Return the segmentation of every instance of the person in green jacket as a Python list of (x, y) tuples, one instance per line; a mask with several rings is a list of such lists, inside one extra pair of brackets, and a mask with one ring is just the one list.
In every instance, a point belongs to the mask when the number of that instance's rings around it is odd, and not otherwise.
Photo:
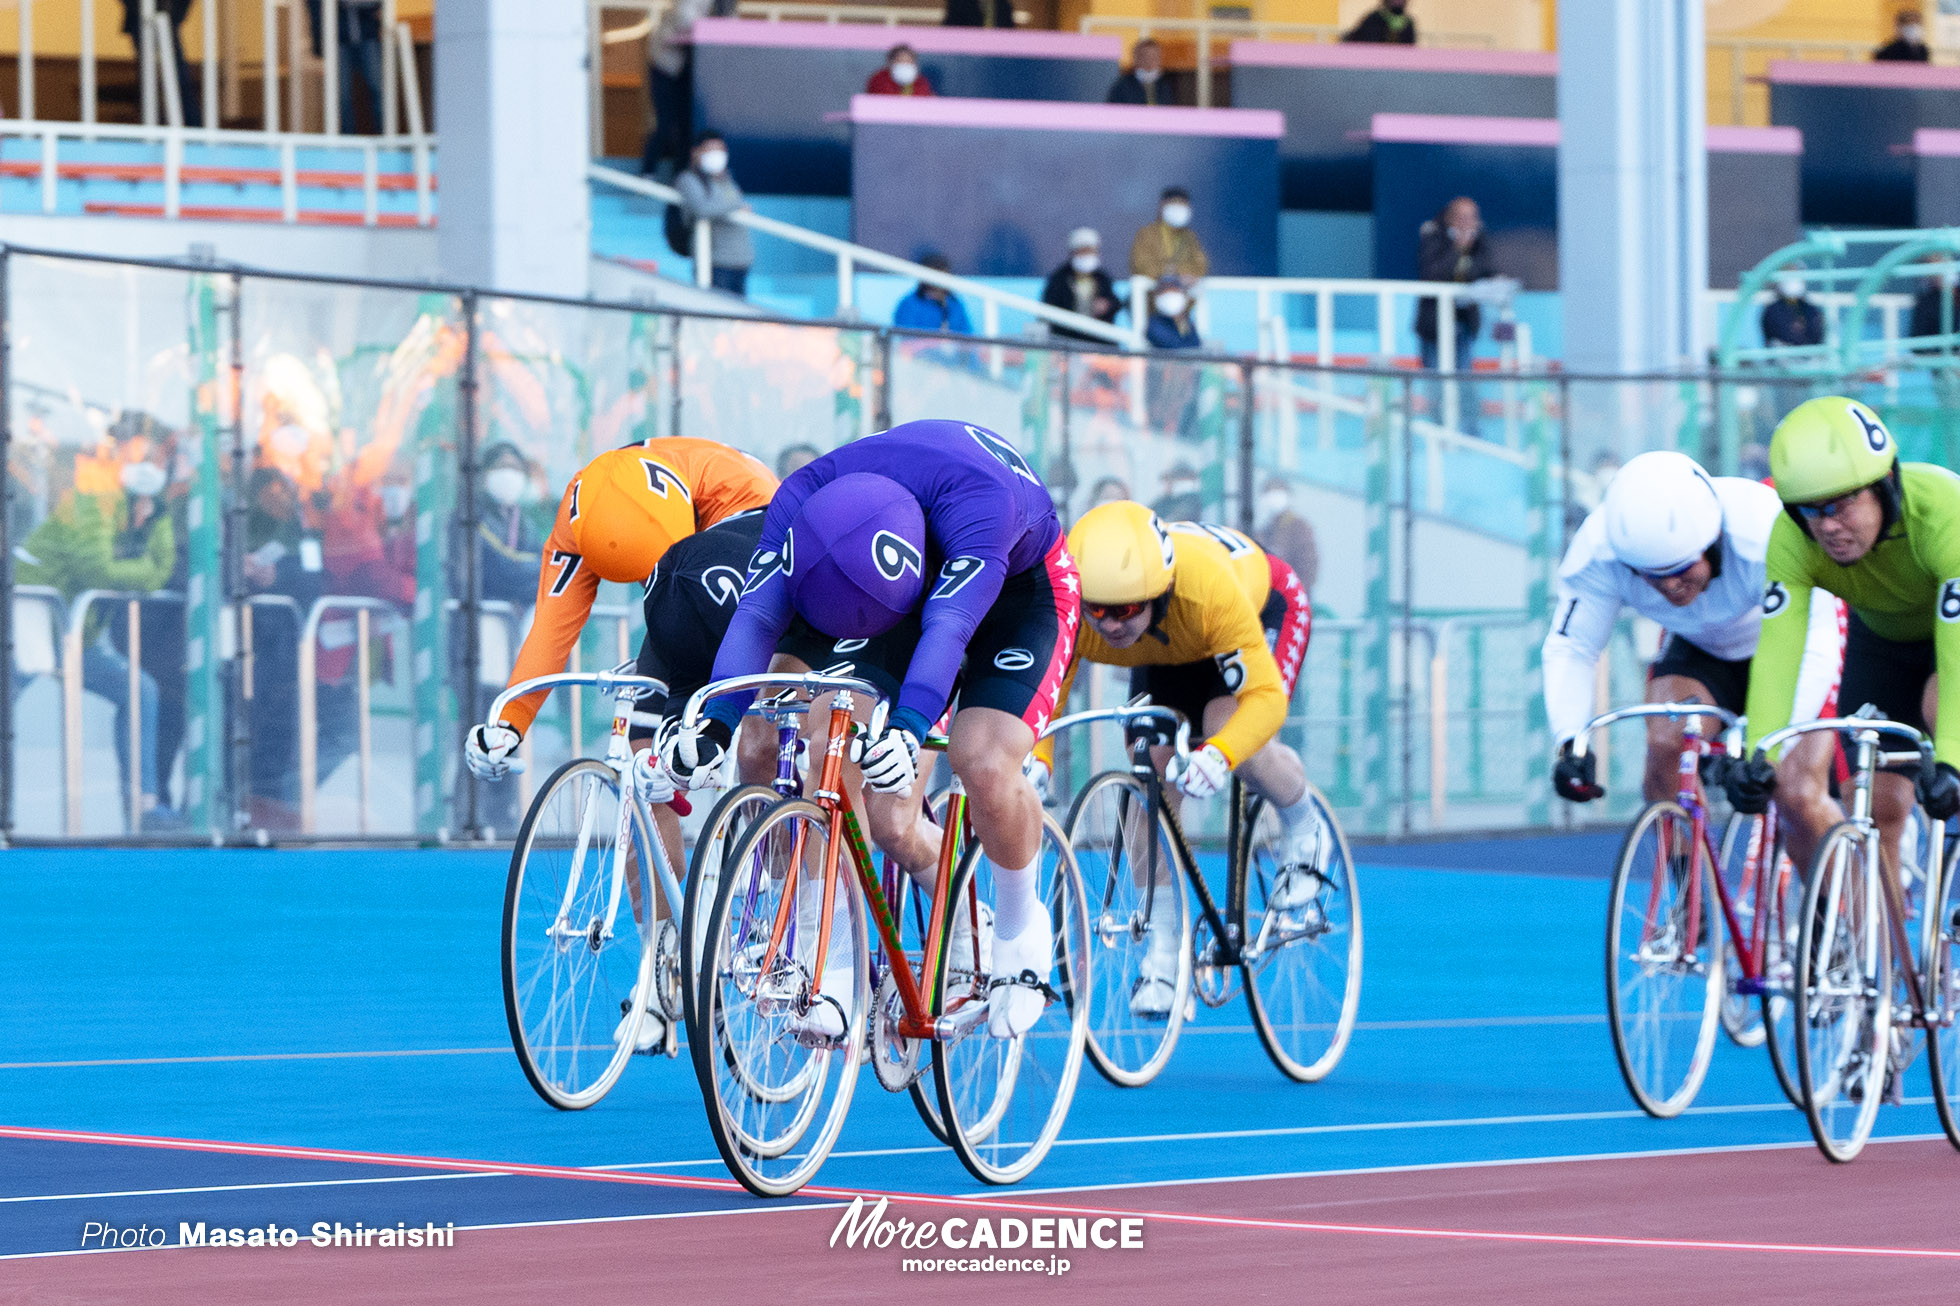
[[(146, 460), (123, 464), (120, 492), (94, 493), (70, 492), (15, 551), (16, 582), (54, 587), (68, 603), (85, 590), (98, 589), (146, 593), (166, 587), (176, 563), (175, 533), (169, 513), (160, 508), (167, 475), (160, 464)], [(128, 753), (130, 662), (106, 638), (107, 608), (98, 604), (85, 624), (81, 664), (83, 689), (111, 701), (116, 713), (114, 742), (125, 780), (139, 784), (144, 829), (168, 829), (182, 824), (177, 811), (158, 802), (157, 745), (158, 689), (150, 673), (139, 672), (140, 753), (133, 778)]]
[[(1960, 684), (1960, 476), (1933, 464), (1899, 462), (1895, 442), (1877, 413), (1853, 399), (1832, 395), (1807, 401), (1785, 417), (1772, 436), (1769, 455), (1772, 478), (1787, 511), (1773, 526), (1768, 544), (1761, 633), (1752, 662), (1747, 703), (1747, 746), (1789, 723), (1813, 586), (1844, 598), (1850, 612), (1838, 704), (1843, 716), (1871, 703), (1881, 716), (1926, 731), (1932, 738), (1937, 763), (1924, 773), (1879, 775), (1873, 791), (1873, 812), (1882, 832), (1882, 856), (1890, 873), (1914, 798), (1936, 822), (1960, 814), (1960, 692), (1941, 696), (1938, 683)], [(1778, 803), (1789, 851), (1799, 867), (1807, 867), (1821, 838), (1844, 814), (1836, 799), (1816, 786), (1797, 786), (1778, 766), (1750, 760), (1732, 769), (1727, 788), (1738, 811), (1760, 812), (1784, 781)]]

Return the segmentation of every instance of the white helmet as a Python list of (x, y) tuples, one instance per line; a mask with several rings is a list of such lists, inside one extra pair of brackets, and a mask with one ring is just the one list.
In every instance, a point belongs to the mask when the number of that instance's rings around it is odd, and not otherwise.
[(1709, 476), (1691, 457), (1673, 451), (1653, 451), (1637, 455), (1617, 471), (1609, 485), (1602, 508), (1607, 539), (1618, 560), (1639, 572), (1667, 574), (1687, 568), (1718, 540), (1723, 530), (1723, 509)]

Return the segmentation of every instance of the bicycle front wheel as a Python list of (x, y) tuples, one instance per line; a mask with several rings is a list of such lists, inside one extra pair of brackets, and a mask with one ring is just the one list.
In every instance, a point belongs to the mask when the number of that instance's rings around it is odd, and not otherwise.
[[(1779, 834), (1772, 850), (1761, 845), (1768, 817), (1735, 813), (1725, 828), (1721, 852), (1723, 882), (1736, 886), (1732, 905), (1739, 923), (1749, 931), (1750, 946), (1759, 952), (1759, 997), (1740, 991), (1748, 968), (1739, 956), (1728, 965), (1721, 1024), (1731, 1040), (1744, 1047), (1764, 1045), (1781, 1092), (1796, 1109), (1803, 1109), (1794, 1066), (1793, 1003), (1797, 926), (1804, 888)], [(1756, 935), (1758, 901), (1766, 884), (1769, 891), (1759, 939)]]
[(1949, 866), (1938, 898), (1929, 897), (1933, 914), (1925, 960), (1928, 1029), (1927, 1050), (1935, 1106), (1944, 1132), (1953, 1146), (1960, 1149), (1960, 874)]
[(650, 860), (653, 837), (642, 810), (632, 804), (632, 846), (622, 864), (616, 846), (621, 797), (616, 773), (602, 761), (577, 758), (547, 778), (521, 824), (512, 853), (503, 913), (502, 970), (507, 1023), (522, 1071), (541, 1098), (563, 1110), (585, 1109), (605, 1096), (632, 1056), (652, 979), (651, 949), (644, 946), (651, 914)]
[(731, 1173), (752, 1193), (772, 1197), (793, 1194), (813, 1177), (826, 1159), (847, 1116), (857, 1079), (856, 1061), (870, 1004), (869, 965), (863, 902), (848, 860), (840, 866), (828, 948), (831, 957), (846, 948), (851, 979), (845, 999), (841, 1036), (825, 1037), (805, 1018), (825, 998), (816, 957), (821, 937), (821, 869), (828, 838), (828, 816), (812, 801), (786, 797), (753, 822), (724, 862), (714, 908), (703, 936), (696, 1013), (701, 1029), (694, 1063), (716, 1144)]
[(1872, 844), (1857, 823), (1845, 822), (1834, 827), (1817, 850), (1803, 902), (1794, 994), (1798, 1082), (1807, 1120), (1821, 1152), (1834, 1162), (1848, 1162), (1858, 1155), (1870, 1135), (1882, 1097), (1887, 1067), (1892, 987), (1890, 936)]
[(1288, 834), (1272, 806), (1257, 796), (1247, 801), (1235, 863), (1244, 885), (1238, 910), (1247, 1002), (1258, 1037), (1281, 1072), (1298, 1082), (1315, 1082), (1330, 1072), (1344, 1053), (1354, 1027), (1361, 984), (1363, 947), (1362, 913), (1354, 864), (1345, 837), (1324, 797), (1308, 783), (1314, 829), (1309, 861), (1286, 872), (1291, 882), (1282, 882), (1283, 858)]
[[(1069, 844), (1054, 817), (1044, 811), (1042, 851), (1037, 863), (1037, 891), (1049, 914), (1054, 940), (1046, 982), (1050, 997), (1036, 1025), (1020, 1035), (999, 1038), (990, 1032), (986, 1015), (989, 975), (974, 973), (951, 957), (934, 1002), (934, 1017), (950, 1029), (932, 1045), (940, 1109), (949, 1144), (972, 1175), (989, 1184), (1015, 1184), (1038, 1166), (1060, 1133), (1077, 1084), (1087, 1038), (1093, 964), (1084, 891)], [(995, 869), (974, 840), (962, 856), (949, 889), (954, 910), (973, 912), (977, 902), (995, 900)]]
[(1711, 1061), (1724, 991), (1722, 938), (1712, 866), (1703, 860), (1690, 816), (1672, 800), (1650, 803), (1636, 819), (1623, 843), (1612, 885), (1606, 939), (1606, 980), (1609, 1021), (1617, 1062), (1630, 1093), (1644, 1112), (1659, 1119), (1675, 1117), (1695, 1099)]
[(716, 900), (722, 865), (748, 827), (783, 795), (767, 785), (743, 785), (724, 794), (709, 814), (696, 837), (691, 856), (680, 935), (684, 945), (681, 950), (681, 986), (685, 1023), (691, 1048), (696, 1045), (698, 1032), (695, 1011), (702, 940)]
[[(1146, 784), (1127, 771), (1108, 771), (1092, 779), (1070, 809), (1065, 836), (1080, 868), (1086, 893), (1096, 988), (1089, 996), (1088, 1058), (1105, 1079), (1124, 1088), (1145, 1085), (1168, 1063), (1184, 1023), (1192, 981), (1189, 903), (1166, 816), (1152, 808)], [(1155, 867), (1150, 852), (1154, 832)]]

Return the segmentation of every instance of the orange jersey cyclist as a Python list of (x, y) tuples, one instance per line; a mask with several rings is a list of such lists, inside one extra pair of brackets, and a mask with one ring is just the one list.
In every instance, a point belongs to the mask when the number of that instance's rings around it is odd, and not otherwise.
[[(1303, 764), (1295, 751), (1276, 740), (1311, 636), (1311, 604), (1292, 567), (1235, 529), (1184, 522), (1165, 525), (1143, 504), (1120, 501), (1094, 507), (1077, 522), (1068, 537), (1082, 580), (1084, 627), (1063, 691), (1064, 701), (1080, 660), (1132, 668), (1130, 691), (1182, 712), (1201, 741), (1168, 797), (1206, 798), (1226, 787), (1235, 772), (1273, 805), (1287, 832), (1282, 864), (1265, 900), (1279, 912), (1309, 911), (1322, 885), (1311, 859), (1317, 830)], [(1138, 1015), (1163, 1017), (1170, 1009), (1182, 946), (1173, 913), (1154, 913), (1150, 944), (1132, 987), (1131, 1008)], [(1051, 749), (1047, 740), (1037, 750), (1037, 788), (1045, 784)], [(1160, 769), (1168, 760), (1167, 749), (1155, 752)]]

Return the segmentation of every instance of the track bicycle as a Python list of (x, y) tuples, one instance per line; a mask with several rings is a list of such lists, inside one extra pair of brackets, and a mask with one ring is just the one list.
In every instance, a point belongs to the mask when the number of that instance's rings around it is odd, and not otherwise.
[[(993, 898), (993, 868), (969, 830), (965, 795), (956, 778), (946, 797), (940, 861), (922, 946), (916, 957), (905, 948), (902, 926), (840, 779), (848, 746), (877, 734), (889, 705), (872, 684), (846, 675), (745, 676), (708, 685), (690, 699), (683, 722), (692, 727), (706, 701), (721, 694), (772, 689), (834, 695), (813, 796), (784, 795), (749, 825), (723, 860), (712, 911), (702, 932), (694, 1062), (717, 1146), (732, 1174), (759, 1196), (784, 1196), (809, 1183), (833, 1148), (855, 1091), (858, 1052), (869, 1038), (869, 1059), (887, 1089), (913, 1089), (924, 1072), (927, 1045), (942, 1134), (971, 1174), (988, 1183), (1015, 1183), (1037, 1167), (1059, 1134), (1077, 1083), (1086, 1035), (1090, 950), (1080, 877), (1059, 825), (1044, 812), (1039, 891), (1054, 927), (1055, 945), (1048, 975), (1038, 977), (1048, 1002), (1036, 1026), (1012, 1038), (996, 1038), (986, 1030), (990, 986), (1015, 979), (991, 975), (990, 920), (981, 907)], [(850, 951), (850, 994), (841, 1003), (821, 985), (833, 947)], [(819, 1002), (840, 1006), (841, 1034), (826, 1036), (807, 1019)], [(874, 702), (868, 731), (851, 718), (859, 694)], [(873, 932), (888, 963), (873, 992)]]
[[(1622, 720), (1657, 717), (1684, 720), (1677, 794), (1648, 803), (1634, 820), (1620, 849), (1612, 882), (1606, 933), (1605, 972), (1610, 1032), (1620, 1073), (1637, 1105), (1656, 1119), (1676, 1117), (1692, 1103), (1705, 1080), (1719, 1027), (1741, 1046), (1765, 1044), (1779, 1082), (1794, 1105), (1799, 1101), (1790, 1049), (1796, 913), (1802, 886), (1782, 848), (1774, 803), (1763, 816), (1732, 815), (1718, 850), (1710, 833), (1711, 814), (1701, 774), (1703, 761), (1728, 757), (1739, 725), (1738, 717), (1716, 706), (1685, 702), (1640, 704), (1594, 717), (1574, 740), (1574, 750), (1583, 756), (1594, 733)], [(1703, 719), (1719, 722), (1725, 738), (1711, 738), (1702, 732)]]
[(634, 1053), (650, 1001), (669, 1018), (659, 1050), (670, 1057), (678, 1054), (677, 1018), (681, 1010), (679, 933), (684, 898), (675, 871), (631, 780), (630, 725), (658, 723), (632, 705), (646, 694), (667, 692), (663, 682), (631, 673), (632, 662), (608, 672), (567, 672), (532, 678), (503, 690), (488, 709), (487, 721), (498, 722), (508, 702), (541, 690), (579, 684), (614, 696), (614, 717), (604, 759), (576, 758), (560, 766), (541, 785), (518, 829), (508, 873), (502, 924), (502, 978), (507, 1024), (523, 1073), (540, 1096), (560, 1110), (584, 1109), (605, 1097)]
[[(1241, 978), (1255, 1031), (1276, 1066), (1293, 1081), (1313, 1082), (1329, 1073), (1344, 1053), (1356, 1020), (1362, 968), (1362, 912), (1351, 853), (1331, 808), (1309, 781), (1317, 830), (1313, 857), (1303, 871), (1311, 887), (1285, 909), (1272, 905), (1280, 880), (1281, 825), (1270, 804), (1233, 779), (1227, 843), (1227, 892), (1222, 907), (1211, 892), (1149, 752), (1153, 743), (1174, 747), (1173, 769), (1188, 760), (1189, 723), (1171, 708), (1147, 703), (1075, 713), (1050, 724), (1046, 736), (1103, 721), (1123, 723), (1129, 738), (1130, 765), (1096, 774), (1074, 800), (1065, 827), (1084, 876), (1095, 954), (1088, 1055), (1103, 1076), (1122, 1087), (1146, 1084), (1167, 1064), (1195, 998), (1216, 1009), (1236, 996)], [(1160, 1018), (1133, 1012), (1131, 998), (1155, 930), (1172, 932), (1179, 943), (1169, 1011)], [(1183, 884), (1196, 896), (1200, 914), (1194, 926)]]
[[(1929, 1030), (1926, 1048), (1936, 1110), (1950, 1141), (1960, 1148), (1952, 1095), (1960, 1048), (1954, 1028), (1959, 995), (1954, 976), (1955, 901), (1952, 870), (1942, 834), (1928, 821), (1922, 859), (1929, 910), (1914, 912), (1913, 896), (1880, 854), (1880, 832), (1872, 813), (1872, 783), (1879, 768), (1912, 765), (1924, 772), (1933, 766), (1933, 747), (1922, 732), (1880, 717), (1868, 706), (1853, 715), (1790, 726), (1764, 737), (1754, 755), (1760, 760), (1807, 733), (1830, 732), (1847, 738), (1851, 760), (1850, 814), (1823, 837), (1812, 861), (1800, 911), (1794, 999), (1798, 1086), (1807, 1121), (1820, 1151), (1834, 1163), (1854, 1160), (1869, 1138), (1879, 1107), (1911, 1061), (1918, 1030)], [(1909, 746), (1902, 751), (1885, 751), (1880, 744), (1888, 736)]]

